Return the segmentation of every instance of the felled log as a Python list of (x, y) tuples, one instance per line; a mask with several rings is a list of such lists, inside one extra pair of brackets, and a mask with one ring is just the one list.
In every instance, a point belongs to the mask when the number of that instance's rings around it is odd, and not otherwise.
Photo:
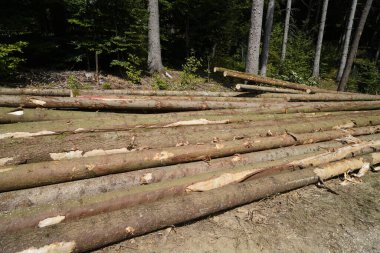
[(103, 100), (113, 100), (117, 101), (128, 100), (132, 99), (135, 100), (169, 100), (192, 101), (207, 101), (205, 102), (211, 101), (234, 102), (269, 102), (267, 101), (274, 102), (287, 102), (287, 98), (263, 98), (251, 96), (252, 97), (212, 97), (190, 96), (134, 96), (112, 95), (103, 95), (100, 94), (96, 95), (85, 95), (75, 96), (78, 98), (83, 98)]
[[(342, 142), (336, 141), (329, 141), (318, 143), (287, 147), (237, 155), (205, 161), (187, 163), (129, 172), (76, 181), (57, 184), (15, 191), (0, 193), (0, 211), (10, 211), (17, 208), (39, 205), (79, 198), (90, 196), (115, 190), (122, 189), (128, 189), (135, 186), (155, 183), (199, 174), (250, 165), (275, 160), (286, 159), (290, 162), (294, 161), (293, 157), (318, 152), (324, 153), (328, 150), (334, 150), (343, 146)], [(366, 142), (380, 139), (380, 134), (372, 134), (374, 135), (358, 136), (358, 140)], [(266, 175), (262, 171), (260, 175)]]
[(301, 94), (305, 94), (305, 92), (298, 90), (281, 88), (269, 87), (263, 86), (251, 85), (237, 84), (236, 86), (236, 90), (241, 91), (246, 91), (265, 92), (282, 93)]
[[(137, 129), (126, 131), (99, 133), (93, 133), (95, 127), (88, 133), (77, 133), (73, 135), (66, 134), (49, 136), (39, 136), (39, 138), (8, 138), (0, 140), (0, 165), (10, 165), (55, 160), (62, 160), (121, 153), (125, 153), (150, 148), (162, 148), (193, 144), (227, 141), (238, 139), (280, 135), (289, 132), (297, 134), (318, 131), (323, 131), (342, 128), (362, 127), (372, 125), (380, 125), (380, 114), (368, 112), (358, 115), (357, 113), (351, 114), (320, 117), (296, 117), (291, 119), (247, 122), (217, 125), (191, 126), (175, 128)], [(13, 131), (14, 135), (20, 131), (44, 129), (50, 133), (56, 133), (58, 129), (40, 127), (49, 127), (49, 123), (45, 124), (37, 124), (15, 125)], [(72, 133), (79, 126), (73, 126)], [(2, 135), (12, 136), (9, 132)], [(11, 124), (9, 129), (13, 129)], [(23, 127), (22, 129), (16, 127)]]
[[(81, 90), (75, 91), (81, 95), (94, 95), (98, 94), (107, 95), (127, 95), (150, 96), (195, 96), (218, 97), (232, 97), (246, 94), (245, 93), (233, 92), (219, 92), (197, 91), (166, 91), (144, 90), (128, 90), (124, 89), (122, 90)], [(71, 90), (67, 89), (41, 89), (19, 88), (0, 88), (0, 95), (20, 95), (43, 96), (59, 96), (68, 97), (73, 95)]]
[(338, 130), (301, 134), (296, 135), (290, 134), (280, 136), (260, 138), (238, 140), (212, 144), (196, 145), (191, 145), (179, 147), (172, 147), (156, 150), (145, 150), (129, 153), (90, 157), (78, 159), (36, 163), (5, 167), (1, 169), (0, 186), (0, 191), (7, 191), (27, 188), (57, 183), (94, 177), (110, 174), (181, 163), (228, 156), (240, 153), (245, 153), (287, 146), (312, 143), (330, 140), (346, 136), (349, 134), (355, 136), (376, 133), (380, 131), (380, 126), (355, 128), (344, 131)]
[(256, 97), (265, 98), (282, 98), (287, 99), (291, 101), (298, 101), (296, 102), (303, 101), (371, 101), (380, 100), (380, 96), (364, 94), (330, 94), (326, 93), (320, 94), (275, 94), (268, 93), (264, 94), (261, 94)]
[[(233, 170), (227, 169), (222, 169), (214, 172), (199, 174), (178, 179), (147, 185), (100, 194), (92, 197), (88, 197), (67, 201), (63, 203), (40, 206), (16, 210), (9, 214), (0, 214), (0, 234), (12, 232), (23, 229), (52, 224), (43, 224), (53, 217), (64, 216), (60, 222), (64, 222), (98, 214), (117, 210), (161, 199), (185, 194), (189, 189), (198, 191), (202, 188), (202, 191), (249, 179), (250, 177), (259, 175), (260, 177), (261, 172), (274, 173), (294, 169), (300, 166), (304, 167), (314, 166), (318, 166), (325, 163), (330, 163), (357, 155), (361, 155), (370, 153), (380, 150), (380, 140), (376, 141), (345, 146), (335, 151), (320, 152), (304, 155), (300, 157), (293, 157), (280, 160), (262, 163), (258, 163), (244, 167), (238, 167)], [(215, 185), (216, 180), (219, 180), (219, 184)], [(226, 175), (229, 179), (222, 179)]]
[(171, 198), (122, 210), (102, 214), (70, 222), (57, 224), (51, 227), (31, 229), (5, 235), (0, 242), (0, 247), (4, 249), (4, 253), (35, 249), (65, 250), (69, 252), (83, 252), (98, 248), (105, 245), (113, 243), (173, 225), (189, 221), (254, 201), (274, 194), (288, 191), (334, 177), (351, 170), (360, 169), (365, 163), (376, 164), (380, 162), (380, 153), (373, 153), (361, 157), (348, 159), (322, 166), (264, 178), (226, 186), (218, 189), (199, 193), (194, 193), (179, 197)]
[(246, 108), (261, 108), (272, 107), (269, 102), (232, 102), (210, 101), (182, 101), (174, 100), (170, 101), (162, 100), (142, 100), (138, 99), (118, 100), (117, 99), (105, 100), (82, 98), (52, 97), (40, 97), (18, 96), (0, 96), (0, 106), (16, 107), (21, 106), (27, 108), (72, 108), (97, 110), (101, 109), (124, 110), (162, 111), (185, 111), (198, 110), (221, 109)]
[(250, 74), (242, 72), (231, 70), (223, 68), (215, 67), (213, 72), (223, 72), (223, 76), (226, 77), (232, 77), (241, 79), (256, 82), (254, 83), (259, 83), (276, 86), (286, 88), (303, 91), (307, 93), (316, 92), (321, 92), (325, 93), (326, 91), (318, 88), (309, 86), (302, 84), (294, 83), (281, 80), (272, 78), (264, 77), (257, 75)]

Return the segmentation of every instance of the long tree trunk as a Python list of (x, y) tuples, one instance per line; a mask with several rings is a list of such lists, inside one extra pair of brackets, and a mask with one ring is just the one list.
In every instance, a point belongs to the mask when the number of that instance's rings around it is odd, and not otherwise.
[(305, 92), (298, 90), (288, 89), (282, 88), (268, 87), (264, 86), (250, 85), (238, 84), (235, 86), (236, 90), (241, 91), (260, 92), (267, 92), (280, 93), (301, 94), (305, 94)]
[[(226, 169), (232, 169), (242, 166), (287, 158), (293, 161), (293, 157), (317, 152), (323, 150), (327, 150), (339, 148), (344, 145), (340, 142), (336, 140), (332, 141), (281, 148), (238, 155), (210, 160), (168, 166), (123, 173), (88, 179), (21, 190), (8, 192), (0, 193), (0, 212), (9, 211), (19, 208), (37, 205), (41, 205), (73, 199), (81, 198), (120, 189), (127, 189), (139, 185), (156, 183), (198, 174)], [(357, 138), (364, 142), (378, 140), (380, 136), (378, 133), (373, 135), (361, 136)]]
[(282, 47), (281, 58), (281, 62), (284, 62), (286, 57), (286, 53), (288, 40), (289, 27), (291, 12), (292, 0), (287, 0), (286, 15), (284, 27), (284, 33)]
[(373, 101), (380, 100), (380, 96), (375, 95), (359, 94), (355, 95), (347, 94), (330, 94), (326, 93), (322, 94), (286, 94), (270, 93), (266, 93), (264, 94), (258, 95), (258, 97), (269, 98), (282, 98), (286, 99), (290, 101)]
[(256, 74), (258, 74), (259, 68), (260, 45), (261, 39), (262, 20), (263, 14), (264, 0), (252, 0), (251, 21), (251, 25), (249, 35), (248, 48), (246, 66), (246, 72)]
[(262, 76), (266, 76), (267, 67), (269, 52), (270, 42), (271, 32), (272, 34), (273, 18), (274, 14), (275, 2), (274, 0), (269, 0), (265, 24), (265, 28), (263, 42), (263, 48), (261, 56), (261, 66), (260, 73)]
[[(195, 183), (202, 184), (215, 180), (227, 174), (231, 177), (235, 176), (237, 181), (245, 179), (252, 180), (252, 177), (258, 178), (264, 175), (272, 175), (283, 171), (296, 170), (300, 167), (302, 168), (335, 162), (344, 159), (375, 152), (380, 150), (380, 140), (358, 144), (347, 145), (335, 151), (319, 151), (299, 156), (294, 156), (274, 161), (260, 163), (250, 164), (246, 166), (238, 167), (233, 170), (225, 167), (213, 172), (192, 175), (172, 180), (165, 181), (149, 185), (145, 185), (98, 194), (90, 197), (86, 196), (81, 198), (53, 204), (32, 207), (23, 209), (15, 210), (10, 214), (0, 214), (0, 234), (12, 232), (28, 228), (32, 228), (40, 225), (42, 221), (52, 217), (62, 216), (66, 217), (60, 222), (65, 222), (106, 212), (118, 210), (141, 204), (152, 202), (165, 198), (185, 194), (188, 189), (194, 187)], [(224, 184), (231, 184), (235, 181), (231, 181)]]
[(351, 135), (356, 136), (368, 134), (378, 133), (380, 130), (379, 126), (354, 128), (343, 131), (339, 130), (300, 134), (290, 134), (279, 136), (237, 140), (210, 144), (182, 146), (162, 149), (136, 151), (132, 153), (103, 156), (90, 157), (78, 159), (28, 164), (1, 168), (2, 174), (0, 178), (0, 191), (8, 191), (28, 188), (58, 183), (95, 177), (111, 174), (162, 166), (228, 156), (240, 153), (245, 153), (287, 146), (307, 144), (326, 141)]
[(379, 47), (378, 47), (374, 58), (376, 65), (378, 63), (380, 54), (380, 44), (379, 42)]
[(352, 29), (354, 21), (356, 10), (357, 4), (357, 0), (352, 0), (352, 3), (349, 18), (346, 29), (345, 37), (344, 42), (343, 50), (339, 69), (337, 75), (337, 81), (338, 83), (341, 79), (347, 60), (347, 57), (349, 49), (351, 38)]
[(149, 0), (148, 7), (149, 14), (148, 37), (149, 42), (148, 59), (148, 69), (150, 73), (159, 72), (163, 71), (163, 67), (161, 55), (160, 33), (159, 16), (159, 5), (158, 0)]
[(231, 185), (209, 191), (198, 193), (192, 193), (184, 196), (166, 199), (159, 201), (118, 211), (106, 213), (70, 222), (60, 224), (42, 229), (38, 228), (12, 233), (2, 237), (0, 241), (0, 247), (7, 253), (19, 252), (24, 250), (51, 249), (63, 252), (85, 252), (106, 245), (170, 226), (186, 222), (251, 202), (278, 193), (285, 192), (337, 176), (351, 170), (358, 170), (366, 163), (373, 165), (380, 162), (380, 156), (378, 152), (356, 158), (347, 159), (318, 167), (281, 174)]
[(355, 33), (354, 37), (347, 60), (345, 68), (341, 79), (338, 87), (338, 91), (344, 91), (346, 88), (349, 77), (356, 54), (359, 46), (360, 40), (368, 15), (372, 5), (373, 0), (367, 0), (362, 13), (358, 26)]
[(316, 51), (314, 60), (313, 71), (312, 76), (315, 78), (319, 78), (320, 74), (320, 63), (321, 53), (322, 49), (324, 32), (326, 19), (327, 14), (328, 4), (329, 0), (324, 0), (323, 5), (321, 20), (319, 28), (318, 41), (317, 39)]
[[(211, 142), (216, 139), (219, 141), (230, 141), (236, 138), (249, 138), (265, 136), (269, 133), (274, 136), (284, 134), (288, 131), (295, 133), (303, 133), (321, 130), (330, 130), (338, 126), (350, 125), (363, 126), (374, 124), (380, 124), (379, 113), (370, 113), (356, 113), (345, 115), (330, 115), (323, 117), (313, 117), (301, 116), (286, 120), (273, 120), (257, 122), (223, 125), (198, 126), (182, 128), (164, 129), (154, 129), (147, 131), (130, 131), (98, 133), (86, 133), (71, 135), (66, 134), (55, 136), (41, 136), (37, 138), (11, 139), (2, 139), (0, 146), (0, 166), (56, 160), (64, 160), (121, 153), (127, 153), (150, 148), (160, 148), (177, 146), (182, 144), (184, 145)], [(12, 150), (19, 150), (16, 154)], [(298, 122), (302, 118), (302, 123)]]

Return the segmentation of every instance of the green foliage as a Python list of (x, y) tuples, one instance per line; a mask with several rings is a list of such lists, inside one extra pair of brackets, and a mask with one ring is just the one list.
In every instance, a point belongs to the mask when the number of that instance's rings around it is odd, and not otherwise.
[(110, 90), (112, 88), (110, 83), (106, 82), (102, 84), (102, 89), (105, 90)]
[(168, 90), (170, 88), (170, 84), (163, 78), (160, 76), (161, 75), (157, 73), (153, 75), (153, 83), (152, 85), (153, 89), (158, 90)]
[(74, 97), (79, 95), (79, 90), (80, 90), (82, 86), (78, 79), (75, 76), (71, 75), (70, 75), (67, 80), (67, 85), (69, 89), (71, 89), (72, 92)]
[(354, 66), (348, 86), (350, 90), (358, 91), (363, 93), (380, 94), (380, 74), (375, 62), (368, 59), (360, 58), (355, 60)]
[(114, 60), (111, 62), (111, 66), (115, 66), (119, 67), (124, 70), (124, 71), (126, 75), (127, 79), (136, 84), (139, 84), (141, 81), (141, 77), (142, 71), (138, 68), (141, 64), (141, 59), (134, 55), (130, 54), (127, 60), (127, 61)]
[(192, 51), (192, 55), (190, 57), (186, 58), (186, 62), (182, 65), (181, 82), (181, 88), (186, 89), (192, 88), (195, 84), (199, 83), (200, 79), (199, 75), (197, 75), (197, 72), (202, 65), (202, 63), (200, 59), (196, 58), (193, 52)]
[(19, 41), (19, 42), (12, 44), (0, 44), (0, 76), (8, 76), (12, 74), (16, 71), (18, 67), (24, 60), (24, 59), (19, 56), (19, 55), (23, 53), (22, 49), (28, 45), (28, 43), (27, 42)]

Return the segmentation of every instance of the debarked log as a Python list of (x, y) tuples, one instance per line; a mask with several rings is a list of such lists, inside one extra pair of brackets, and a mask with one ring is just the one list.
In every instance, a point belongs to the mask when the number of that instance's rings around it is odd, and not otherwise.
[(279, 136), (238, 140), (212, 144), (192, 145), (154, 150), (145, 150), (129, 153), (90, 157), (70, 160), (54, 161), (2, 167), (0, 171), (1, 175), (0, 180), (0, 191), (8, 191), (33, 187), (63, 182), (88, 178), (123, 172), (193, 161), (207, 160), (211, 158), (216, 158), (234, 155), (240, 153), (247, 153), (251, 152), (295, 145), (307, 144), (331, 140), (349, 135), (355, 136), (378, 133), (380, 130), (380, 126), (354, 128), (346, 130), (336, 130), (312, 133), (300, 134), (295, 135), (290, 133)]
[(76, 221), (57, 224), (53, 226), (20, 231), (3, 236), (0, 242), (0, 248), (4, 249), (4, 253), (41, 249), (60, 250), (64, 249), (68, 252), (82, 252), (99, 248), (105, 245), (117, 242), (163, 228), (204, 217), (208, 215), (228, 209), (279, 193), (285, 192), (337, 176), (350, 170), (360, 169), (365, 163), (375, 164), (380, 163), (380, 153), (373, 153), (365, 156), (348, 159), (317, 167), (272, 176), (230, 185), (210, 191), (193, 193), (183, 196), (165, 199), (151, 203), (81, 219)]
[[(26, 207), (45, 204), (90, 196), (115, 190), (124, 189), (128, 189), (135, 186), (156, 183), (198, 174), (245, 166), (268, 161), (284, 159), (288, 157), (289, 162), (293, 162), (293, 157), (313, 153), (324, 153), (329, 150), (334, 150), (343, 146), (344, 144), (338, 141), (330, 141), (318, 143), (294, 146), (242, 154), (238, 154), (233, 156), (215, 159), (208, 161), (201, 161), (174, 165), (110, 175), (76, 181), (38, 187), (15, 191), (0, 193), (0, 211), (10, 211), (17, 208)], [(358, 139), (364, 142), (372, 141), (380, 139), (380, 134), (372, 134), (374, 135), (359, 136)], [(266, 174), (261, 171), (261, 175)]]

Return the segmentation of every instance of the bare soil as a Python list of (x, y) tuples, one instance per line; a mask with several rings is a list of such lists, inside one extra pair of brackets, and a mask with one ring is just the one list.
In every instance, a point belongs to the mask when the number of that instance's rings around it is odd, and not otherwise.
[(369, 173), (360, 183), (341, 185), (341, 180), (337, 179), (327, 182), (327, 186), (335, 191), (337, 195), (325, 189), (314, 186), (310, 186), (247, 205), (191, 223), (158, 231), (113, 245), (97, 251), (95, 253), (114, 253), (129, 252), (133, 253), (162, 252), (208, 253), (225, 252), (325, 252), (380, 252), (380, 173)]

